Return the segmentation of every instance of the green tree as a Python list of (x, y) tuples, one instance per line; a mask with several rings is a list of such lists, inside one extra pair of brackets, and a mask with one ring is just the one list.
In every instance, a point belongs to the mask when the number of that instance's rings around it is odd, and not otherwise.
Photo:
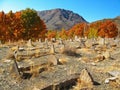
[[(40, 25), (43, 24), (43, 23), (39, 16), (38, 16), (36, 11), (32, 9), (28, 8), (27, 9), (22, 11), (21, 18), (22, 20), (22, 24), (24, 28), (23, 36), (24, 35), (23, 37), (25, 37), (25, 39), (29, 39), (33, 37), (34, 37), (34, 38), (38, 36), (39, 33), (40, 35), (40, 30), (43, 29), (42, 30), (46, 28), (44, 24), (44, 26)], [(42, 28), (43, 26), (45, 28)]]

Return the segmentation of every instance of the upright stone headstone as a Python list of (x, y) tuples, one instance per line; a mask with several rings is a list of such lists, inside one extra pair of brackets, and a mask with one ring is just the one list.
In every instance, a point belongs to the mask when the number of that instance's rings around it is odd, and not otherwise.
[(45, 39), (45, 43), (48, 43), (48, 39), (46, 37)]
[(81, 72), (79, 79), (89, 85), (93, 85), (93, 79), (87, 69), (83, 69)]
[(42, 41), (40, 37), (39, 42), (40, 44)]
[(75, 36), (74, 40), (78, 42), (80, 41), (80, 37), (79, 39), (78, 36)]
[(50, 55), (48, 61), (49, 64), (56, 65), (58, 64), (58, 60), (57, 59), (54, 55)]
[(51, 42), (55, 42), (57, 40), (55, 38), (51, 38)]
[(99, 42), (97, 42), (101, 45), (104, 45), (105, 43), (105, 38), (99, 38)]
[(45, 40), (44, 45), (45, 43), (44, 47), (47, 48), (48, 48), (48, 39), (46, 37)]
[(52, 44), (50, 50), (50, 54), (54, 54), (55, 52), (54, 44)]
[(59, 44), (63, 44), (63, 40), (61, 39), (59, 39)]
[(92, 41), (93, 40), (89, 39), (85, 42), (85, 46), (89, 48), (92, 47)]
[(33, 47), (32, 42), (30, 38), (27, 43), (27, 47), (32, 47), (32, 45)]
[(13, 67), (15, 71), (15, 72), (17, 75), (21, 75), (20, 72), (19, 68), (18, 67), (17, 60), (16, 62), (17, 58), (17, 51), (18, 50), (14, 51), (14, 58), (15, 56)]
[[(80, 90), (92, 90), (93, 86), (93, 79), (87, 70), (88, 69), (83, 69), (81, 72), (81, 73), (76, 86), (74, 87), (77, 88)], [(78, 89), (74, 89), (72, 90), (76, 90)]]
[(65, 45), (64, 44), (60, 46), (60, 50), (59, 50), (61, 54), (64, 53), (65, 49)]

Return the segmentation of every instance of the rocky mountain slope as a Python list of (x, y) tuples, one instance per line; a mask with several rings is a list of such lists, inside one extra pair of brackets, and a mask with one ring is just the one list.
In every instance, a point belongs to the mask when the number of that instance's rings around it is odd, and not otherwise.
[(71, 28), (71, 27), (77, 23), (83, 22), (87, 22), (83, 17), (71, 11), (62, 9), (51, 9), (53, 10), (38, 11), (38, 15), (40, 16), (43, 21), (44, 19), (45, 24), (46, 23), (48, 31), (49, 30), (61, 30), (62, 28), (67, 29)]

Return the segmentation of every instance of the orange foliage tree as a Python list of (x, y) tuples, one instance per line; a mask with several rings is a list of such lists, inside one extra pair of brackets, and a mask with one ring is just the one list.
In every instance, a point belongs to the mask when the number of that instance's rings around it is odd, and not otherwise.
[(87, 36), (89, 38), (96, 38), (98, 35), (98, 30), (100, 26), (102, 23), (101, 21), (96, 21), (98, 22), (94, 22), (87, 25), (87, 28), (85, 32), (84, 31), (85, 36)]
[(50, 40), (52, 38), (56, 38), (57, 32), (58, 31), (52, 30), (48, 30), (46, 34), (46, 37)]
[(75, 25), (68, 31), (68, 35), (71, 39), (72, 38), (75, 36), (83, 37), (84, 35), (85, 29), (86, 31), (86, 25), (88, 24), (84, 23), (79, 23)]
[(0, 40), (3, 41), (7, 41), (9, 40), (14, 41), (22, 39), (28, 40), (26, 39), (32, 39), (45, 38), (45, 33), (47, 32), (45, 23), (43, 22), (37, 14), (37, 12), (35, 10), (31, 9), (27, 8), (29, 9), (23, 10), (20, 12), (13, 13), (11, 10), (10, 12), (6, 14), (2, 11), (1, 13), (0, 11)]
[(111, 20), (107, 20), (103, 21), (103, 22), (99, 28), (98, 30), (98, 34), (99, 36), (105, 38), (103, 37), (111, 38), (116, 37), (118, 34), (118, 29), (115, 23)]

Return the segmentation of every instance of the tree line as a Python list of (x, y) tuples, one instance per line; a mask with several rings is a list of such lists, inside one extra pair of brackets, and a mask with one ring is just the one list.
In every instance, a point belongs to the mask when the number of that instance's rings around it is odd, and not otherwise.
[(67, 39), (74, 38), (76, 36), (80, 37), (95, 38), (99, 37), (106, 38), (113, 38), (117, 36), (118, 34), (118, 29), (116, 23), (115, 23), (111, 20), (102, 20), (100, 21), (99, 21), (87, 24), (88, 23), (80, 23), (76, 24), (71, 28), (68, 30), (63, 29), (60, 31), (59, 32), (55, 30), (53, 31), (49, 31), (47, 34), (47, 38), (58, 38), (58, 37), (63, 39)]
[(45, 23), (40, 18), (37, 14), (38, 13), (34, 10), (29, 8), (26, 9), (18, 12), (13, 13), (12, 11), (8, 11), (10, 12), (6, 14), (6, 13), (3, 12), (5, 11), (0, 12), (0, 40), (3, 41), (9, 41), (7, 40), (15, 41), (23, 39), (23, 40), (34, 39), (41, 38), (45, 38), (45, 33), (47, 32)]
[(11, 10), (9, 13), (4, 13), (4, 11), (0, 12), (0, 40), (6, 42), (10, 40), (12, 41), (25, 40), (31, 39), (35, 40), (40, 38), (42, 39), (49, 38), (47, 39), (56, 38), (68, 39), (76, 37), (74, 36), (82, 37), (93, 38), (97, 38), (98, 36), (103, 38), (105, 37), (109, 38), (113, 38), (117, 36), (118, 34), (118, 29), (116, 24), (111, 20), (104, 20), (91, 23), (79, 23), (75, 25), (71, 28), (68, 30), (64, 30), (66, 29), (62, 28), (61, 31), (55, 30), (47, 30), (46, 26), (43, 20), (37, 15), (37, 11), (36, 11), (33, 9), (27, 8), (27, 9), (17, 12), (13, 13)]

